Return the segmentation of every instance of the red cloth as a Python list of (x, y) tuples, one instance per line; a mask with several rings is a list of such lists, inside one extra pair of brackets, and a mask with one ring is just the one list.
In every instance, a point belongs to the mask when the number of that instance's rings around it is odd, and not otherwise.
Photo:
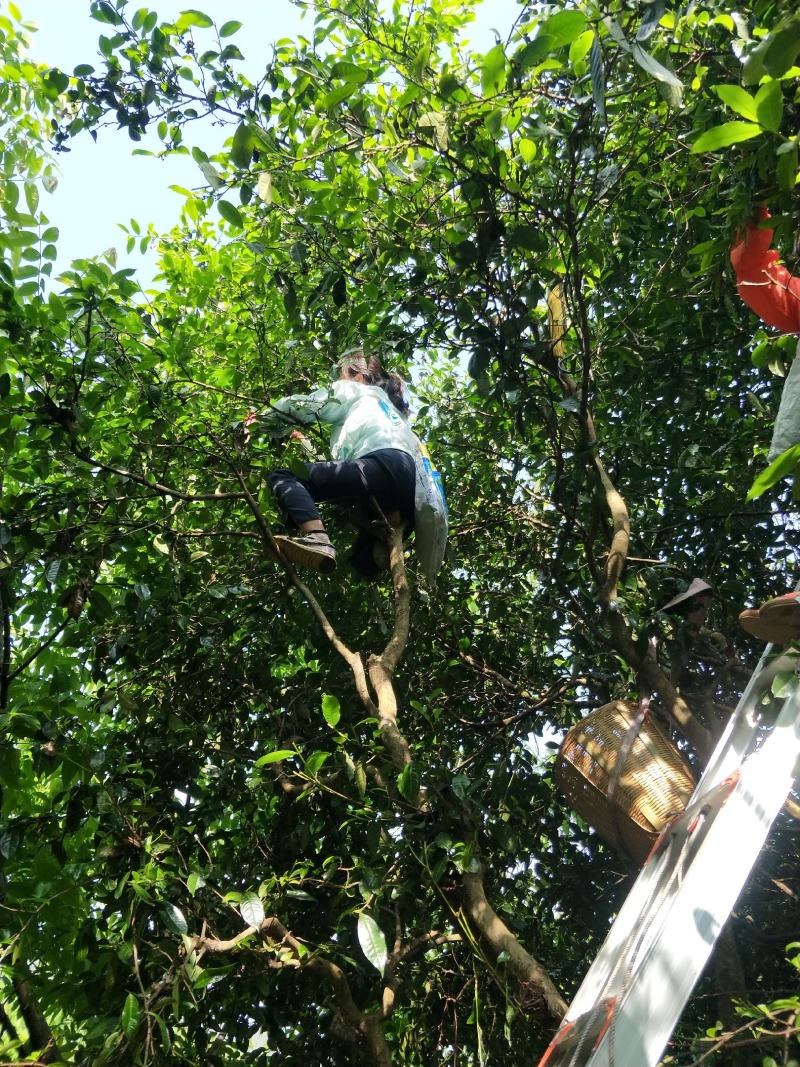
[[(779, 261), (779, 253), (770, 248), (774, 230), (759, 228), (756, 223), (749, 223), (743, 240), (740, 234), (731, 252), (731, 261), (737, 276), (737, 289), (741, 298), (764, 322), (790, 334), (800, 332), (800, 278), (792, 275)], [(760, 211), (761, 220), (770, 219), (769, 211), (763, 206)]]

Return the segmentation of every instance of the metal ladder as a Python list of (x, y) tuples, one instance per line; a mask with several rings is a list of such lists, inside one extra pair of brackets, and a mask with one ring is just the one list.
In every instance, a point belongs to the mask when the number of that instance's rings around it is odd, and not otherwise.
[(770, 829), (800, 771), (800, 683), (796, 677), (773, 726), (761, 742), (759, 704), (780, 671), (800, 672), (800, 653), (773, 654), (768, 645), (686, 808), (662, 832), (538, 1067), (655, 1067), (747, 879)]

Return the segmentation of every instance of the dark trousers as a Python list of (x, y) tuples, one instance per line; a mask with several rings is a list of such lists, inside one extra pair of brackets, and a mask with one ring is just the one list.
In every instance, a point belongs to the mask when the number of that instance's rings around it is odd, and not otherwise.
[[(299, 477), (287, 468), (271, 472), (266, 479), (287, 522), (296, 527), (305, 522), (321, 518), (315, 504), (325, 502), (363, 504), (362, 511), (368, 513), (373, 499), (385, 515), (398, 511), (407, 530), (413, 526), (414, 511), (415, 463), (411, 456), (399, 449), (381, 449), (353, 461), (316, 462), (308, 464), (306, 477)], [(353, 563), (362, 574), (373, 573), (370, 564), (375, 536), (363, 530), (353, 548)]]

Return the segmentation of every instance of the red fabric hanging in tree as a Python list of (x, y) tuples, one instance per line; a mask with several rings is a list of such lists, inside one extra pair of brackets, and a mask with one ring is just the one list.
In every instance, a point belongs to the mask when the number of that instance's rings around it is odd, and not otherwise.
[[(748, 223), (744, 239), (740, 235), (731, 252), (731, 261), (737, 276), (737, 289), (742, 299), (764, 322), (790, 334), (800, 332), (800, 277), (794, 276), (779, 262), (779, 253), (770, 248), (774, 231), (770, 228), (760, 228), (756, 222)], [(759, 212), (761, 220), (770, 219), (767, 207), (762, 207)]]

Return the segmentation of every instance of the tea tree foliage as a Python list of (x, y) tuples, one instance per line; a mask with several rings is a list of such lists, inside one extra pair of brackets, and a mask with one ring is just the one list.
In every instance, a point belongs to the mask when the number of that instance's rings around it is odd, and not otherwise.
[[(706, 755), (721, 721), (675, 689), (655, 611), (691, 573), (710, 577), (720, 592), (715, 618), (751, 667), (758, 652), (735, 628), (737, 610), (792, 583), (798, 523), (788, 482), (745, 500), (764, 461), (781, 382), (795, 344), (762, 328), (736, 298), (726, 253), (757, 202), (769, 201), (786, 255), (796, 230), (799, 19), (788, 6), (757, 0), (735, 10), (716, 0), (525, 7), (482, 56), (463, 44), (473, 10), (456, 0), (387, 5), (354, 0), (309, 5), (305, 35), (272, 47), (255, 83), (239, 72), (248, 43), (245, 14), (217, 26), (199, 9), (164, 18), (124, 0), (96, 0), (100, 53), (68, 73), (37, 65), (15, 6), (0, 13), (3, 115), (0, 313), (2, 835), (2, 1035), (4, 1059), (77, 1064), (529, 1064), (544, 1048), (631, 881), (631, 872), (555, 794), (550, 767), (558, 736), (593, 706), (648, 690), (695, 765)], [(327, 380), (340, 351), (361, 342), (413, 381), (418, 425), (444, 475), (452, 517), (450, 553), (435, 590), (418, 584), (413, 555), (392, 542), (392, 576), (370, 588), (347, 570), (306, 581), (275, 561), (266, 471), (306, 458), (298, 442), (242, 441), (236, 430), (248, 409)], [(85, 136), (128, 137), (141, 152), (191, 154), (199, 168), (175, 229), (161, 238), (158, 291), (144, 292), (112, 256), (77, 261), (58, 279), (49, 278), (57, 234), (43, 212), (56, 173), (52, 153)], [(782, 949), (797, 931), (797, 834), (781, 820), (670, 1050), (670, 1063), (732, 1062), (735, 1026), (765, 1056), (794, 1029), (796, 976)], [(727, 992), (774, 1010), (732, 1017)], [(347, 514), (331, 516), (333, 538), (344, 547), (353, 532)], [(312, 428), (312, 446), (324, 457), (326, 435)], [(144, 239), (133, 219), (128, 244)]]

